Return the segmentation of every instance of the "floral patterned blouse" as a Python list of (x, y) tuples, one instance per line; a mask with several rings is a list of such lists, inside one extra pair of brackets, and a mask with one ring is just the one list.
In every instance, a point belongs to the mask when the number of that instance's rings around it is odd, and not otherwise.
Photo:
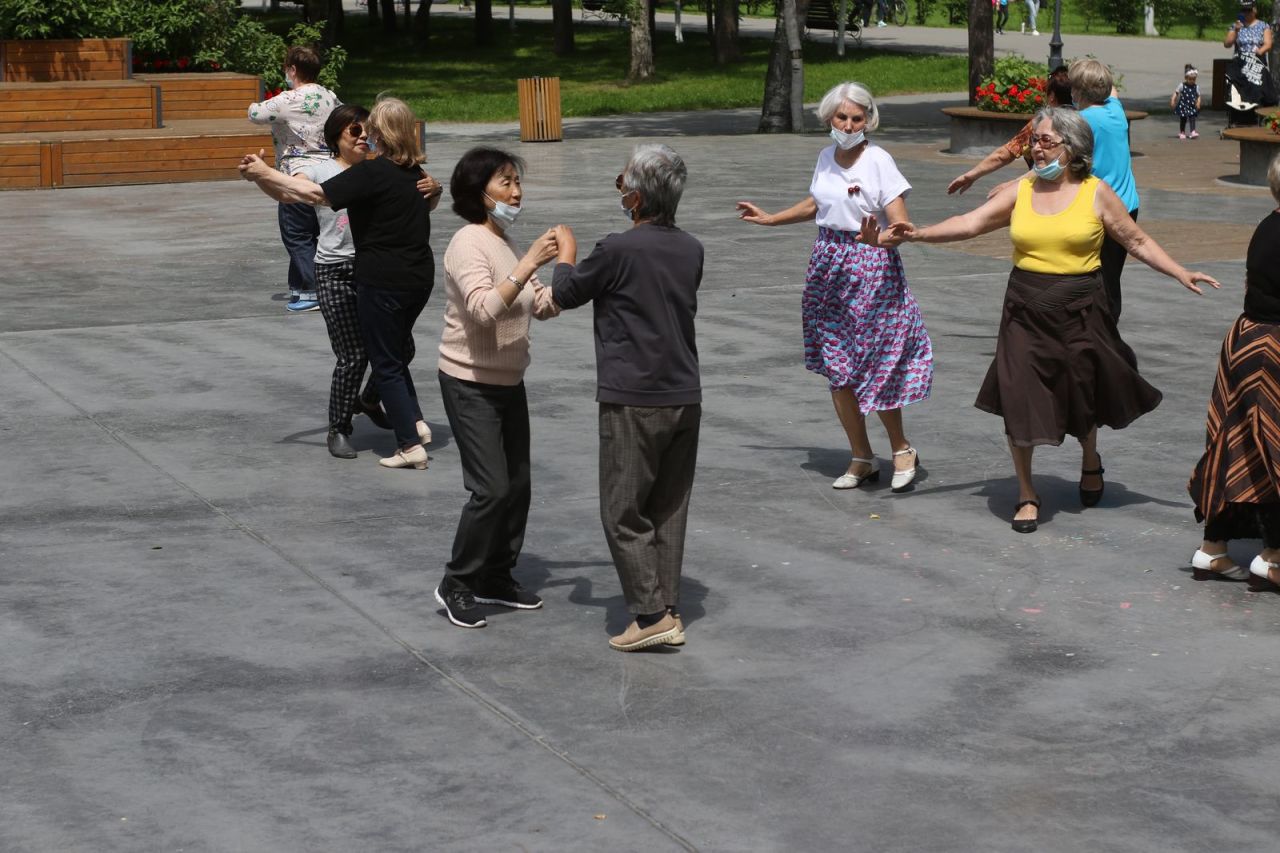
[(323, 127), (331, 111), (341, 103), (333, 92), (316, 83), (308, 83), (291, 90), (287, 90), (263, 102), (251, 104), (248, 108), (248, 118), (253, 123), (270, 125), (277, 166), (284, 173), (291, 174), (299, 162), (324, 162), (331, 158), (331, 154), (324, 140)]

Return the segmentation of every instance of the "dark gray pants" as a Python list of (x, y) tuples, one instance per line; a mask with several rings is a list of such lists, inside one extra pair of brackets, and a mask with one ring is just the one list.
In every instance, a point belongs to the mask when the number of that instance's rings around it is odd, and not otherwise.
[(640, 407), (601, 403), (599, 415), (600, 454), (599, 463), (601, 520), (630, 613), (653, 614), (678, 605), (688, 508), (695, 472), (701, 413), (701, 405), (670, 407)]
[[(1112, 317), (1118, 323), (1122, 309), (1121, 276), (1128, 254), (1123, 245), (1108, 236), (1104, 236), (1103, 244), (1100, 250), (1101, 271)], [(1129, 214), (1133, 220), (1137, 221), (1139, 210), (1136, 209)]]
[(460, 517), (445, 581), (451, 589), (465, 588), (479, 594), (502, 591), (512, 580), (511, 573), (522, 549), (531, 498), (530, 456), (530, 429), (526, 392), (523, 383), (515, 386), (500, 386), (461, 380), (440, 372), (442, 399), (462, 469), (465, 488), (472, 494)]

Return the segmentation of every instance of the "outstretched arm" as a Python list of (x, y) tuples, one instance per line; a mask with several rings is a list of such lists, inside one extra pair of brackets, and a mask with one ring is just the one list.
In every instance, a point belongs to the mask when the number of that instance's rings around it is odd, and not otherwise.
[(1196, 282), (1203, 282), (1216, 289), (1220, 287), (1219, 283), (1211, 277), (1199, 272), (1190, 272), (1173, 260), (1159, 244), (1143, 231), (1130, 216), (1125, 206), (1111, 188), (1104, 183), (1100, 183), (1095, 196), (1095, 211), (1101, 220), (1109, 236), (1123, 246), (1129, 254), (1156, 270), (1174, 279), (1189, 290), (1197, 294), (1203, 294)]
[(1009, 186), (976, 209), (965, 214), (954, 216), (935, 225), (920, 228), (909, 222), (894, 222), (887, 230), (891, 238), (915, 242), (943, 243), (963, 240), (978, 236), (1008, 225), (1017, 195), (1017, 186)]
[(806, 221), (815, 219), (817, 211), (817, 205), (812, 196), (808, 197), (785, 210), (770, 215), (751, 202), (738, 202), (736, 206), (741, 220), (761, 225), (774, 226)]
[(258, 185), (267, 195), (281, 202), (290, 203), (299, 202), (314, 205), (328, 205), (328, 200), (320, 185), (302, 176), (288, 176), (268, 166), (262, 158), (265, 152), (261, 149), (258, 155), (246, 154), (238, 168), (244, 178)]

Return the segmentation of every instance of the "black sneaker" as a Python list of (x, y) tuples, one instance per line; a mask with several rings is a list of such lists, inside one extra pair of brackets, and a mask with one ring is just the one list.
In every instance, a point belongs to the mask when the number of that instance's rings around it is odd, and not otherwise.
[(481, 628), (486, 626), (487, 622), (476, 605), (476, 599), (470, 590), (462, 590), (446, 589), (443, 583), (435, 589), (435, 598), (444, 607), (449, 621), (457, 626), (467, 628)]
[(513, 582), (509, 585), (499, 586), (484, 590), (474, 596), (476, 602), (484, 604), (495, 605), (525, 610), (541, 609), (543, 602), (539, 596), (522, 588), (518, 583)]

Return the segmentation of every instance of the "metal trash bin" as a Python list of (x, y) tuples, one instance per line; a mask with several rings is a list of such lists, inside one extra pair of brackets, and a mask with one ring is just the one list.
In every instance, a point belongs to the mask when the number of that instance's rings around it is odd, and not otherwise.
[(517, 79), (520, 123), (520, 138), (522, 142), (562, 141), (562, 133), (560, 89), (560, 77), (535, 77)]

